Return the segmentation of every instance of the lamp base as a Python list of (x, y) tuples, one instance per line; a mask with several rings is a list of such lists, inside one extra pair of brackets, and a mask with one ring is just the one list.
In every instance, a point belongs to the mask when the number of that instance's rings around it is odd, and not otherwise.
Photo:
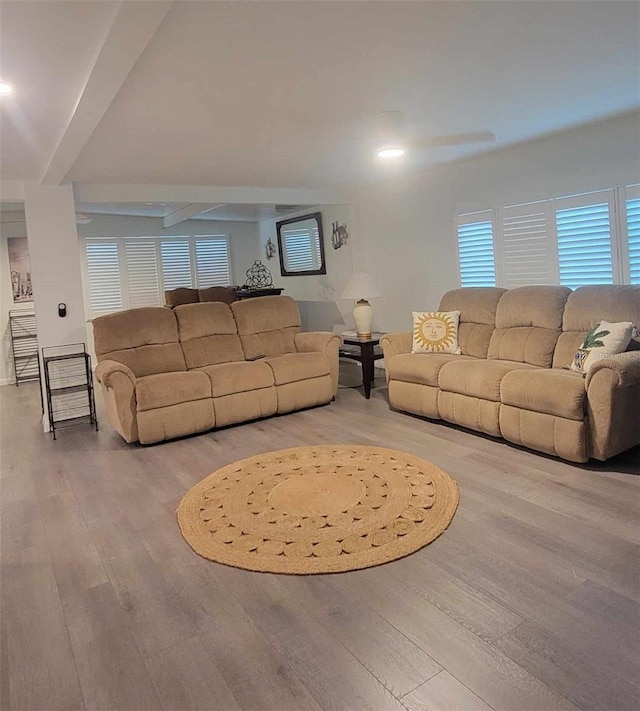
[(372, 338), (373, 311), (372, 307), (368, 301), (364, 299), (360, 300), (358, 300), (353, 310), (353, 316), (356, 327), (356, 331), (359, 338)]

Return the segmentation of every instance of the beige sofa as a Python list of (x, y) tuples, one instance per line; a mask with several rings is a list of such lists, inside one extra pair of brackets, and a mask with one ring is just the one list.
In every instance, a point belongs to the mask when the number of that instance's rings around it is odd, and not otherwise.
[(165, 291), (165, 306), (172, 308), (180, 305), (203, 302), (219, 301), (230, 304), (237, 300), (236, 289), (234, 287), (215, 286), (203, 289), (199, 289), (183, 287)]
[(585, 376), (566, 369), (588, 331), (602, 319), (612, 322), (629, 321), (640, 326), (640, 286), (586, 286), (575, 290), (554, 286), (532, 286), (509, 290), (494, 288), (461, 288), (446, 293), (442, 298), (439, 311), (460, 310), (459, 342), (462, 354), (411, 354), (412, 333), (391, 333), (381, 339), (385, 358), (390, 403), (393, 408), (433, 419), (441, 419), (571, 461), (584, 462), (591, 458), (605, 460), (640, 443), (640, 345), (633, 340), (627, 352), (596, 363)]
[(153, 443), (245, 421), (329, 403), (337, 392), (339, 337), (332, 333), (301, 333), (298, 306), (291, 297), (271, 296), (231, 303), (211, 302), (176, 306), (173, 310), (161, 307), (134, 309), (115, 313), (94, 319), (93, 326), (95, 348), (98, 362), (95, 373), (102, 389), (110, 422), (127, 442)]

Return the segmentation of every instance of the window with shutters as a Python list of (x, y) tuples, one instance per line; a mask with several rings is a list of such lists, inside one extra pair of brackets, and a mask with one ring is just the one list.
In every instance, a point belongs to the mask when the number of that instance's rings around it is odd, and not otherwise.
[[(626, 248), (628, 260), (628, 275), (630, 284), (640, 284), (640, 186), (635, 186), (635, 190), (627, 189), (624, 214), (625, 218), (626, 236)], [(635, 192), (635, 196), (629, 195)]]
[(92, 240), (86, 242), (86, 270), (89, 286), (89, 302), (92, 315), (98, 315), (121, 309), (123, 305), (122, 288), (120, 274), (118, 242), (115, 238), (104, 240)]
[(640, 185), (499, 208), (460, 216), (457, 220), (458, 250), (461, 286), (493, 284), (510, 288), (533, 284), (562, 284), (574, 289), (582, 285), (616, 283), (640, 284)]
[(125, 265), (129, 298), (129, 307), (134, 308), (158, 305), (160, 290), (160, 284), (157, 260), (156, 241), (144, 239), (123, 240), (124, 245)]
[(198, 288), (205, 288), (213, 286), (228, 286), (231, 282), (227, 239), (196, 239), (195, 244), (196, 266), (196, 277)]
[(458, 223), (458, 250), (461, 286), (465, 287), (486, 286), (496, 286), (494, 247), (492, 212), (490, 211), (460, 216)]
[(205, 288), (216, 285), (230, 285), (232, 281), (228, 240), (223, 234), (210, 236), (110, 238), (106, 239), (86, 238), (84, 242), (84, 267), (87, 307), (91, 317), (127, 308), (137, 308), (147, 306), (158, 306), (164, 304), (164, 291), (181, 287)]
[(604, 193), (555, 200), (555, 208), (559, 273), (559, 283), (574, 289), (580, 286), (591, 284), (613, 284), (613, 265), (611, 235), (611, 209), (610, 202), (613, 198), (613, 191)]
[(554, 235), (549, 202), (545, 201), (503, 208), (500, 212), (501, 232), (499, 242), (502, 259), (503, 278), (502, 283), (507, 289), (533, 284), (555, 284), (557, 279), (552, 256), (555, 250)]
[(194, 284), (190, 245), (187, 238), (181, 239), (161, 240), (161, 258), (163, 285), (164, 290), (170, 290), (182, 287), (194, 288)]

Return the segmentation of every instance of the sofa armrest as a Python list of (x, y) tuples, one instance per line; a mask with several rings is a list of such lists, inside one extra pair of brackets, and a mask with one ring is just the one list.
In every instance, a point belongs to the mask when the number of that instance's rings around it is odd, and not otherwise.
[(640, 351), (633, 351), (613, 356), (595, 363), (590, 369), (586, 377), (587, 403), (590, 437), (590, 456), (603, 461), (640, 443), (640, 427), (638, 427), (638, 413), (640, 409)]
[(113, 387), (113, 375), (116, 373), (123, 373), (130, 381), (135, 388), (136, 378), (132, 370), (124, 364), (113, 360), (105, 360), (98, 363), (95, 369), (95, 374), (97, 381), (107, 388)]
[(136, 377), (129, 367), (123, 364), (112, 360), (105, 360), (97, 364), (95, 371), (96, 378), (101, 385), (108, 417), (111, 424), (127, 442), (131, 443), (139, 440), (137, 421)]
[(300, 332), (295, 335), (295, 347), (298, 352), (320, 352), (325, 354), (329, 358), (330, 366), (330, 370), (334, 392), (334, 397), (337, 392), (338, 387), (339, 365), (339, 348), (341, 343), (341, 339), (338, 335), (331, 332)]
[(392, 356), (400, 354), (410, 353), (412, 346), (412, 332), (394, 332), (385, 334), (381, 339), (380, 344), (383, 350), (385, 361), (388, 361)]
[(635, 350), (611, 356), (608, 358), (597, 361), (591, 367), (586, 377), (586, 385), (587, 389), (596, 374), (604, 369), (610, 369), (615, 376), (613, 380), (617, 379), (617, 386), (622, 387), (626, 387), (640, 383), (640, 350)]

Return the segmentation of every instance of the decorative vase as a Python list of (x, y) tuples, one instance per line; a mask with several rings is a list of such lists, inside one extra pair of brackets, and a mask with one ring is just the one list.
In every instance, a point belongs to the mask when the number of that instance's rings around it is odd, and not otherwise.
[(373, 309), (370, 303), (365, 299), (361, 299), (357, 301), (353, 311), (353, 315), (356, 327), (358, 337), (363, 338), (371, 338), (372, 334), (373, 316)]

